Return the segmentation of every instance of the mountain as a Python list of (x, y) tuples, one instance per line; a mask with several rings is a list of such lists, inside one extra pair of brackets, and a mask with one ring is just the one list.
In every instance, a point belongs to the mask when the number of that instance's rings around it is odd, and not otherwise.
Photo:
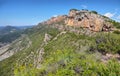
[(12, 26), (6, 26), (4, 27), (0, 30), (0, 34), (5, 34), (16, 31), (17, 30), (18, 30), (20, 29)]
[(24, 26), (16, 26), (17, 28), (22, 29), (32, 28), (34, 25), (28, 25)]
[(0, 30), (0, 43), (9, 43), (13, 41), (19, 37), (20, 37), (20, 32), (21, 34), (20, 30), (21, 31), (19, 28), (12, 26), (4, 26), (6, 27), (2, 27)]
[(25, 29), (33, 27), (31, 26), (8, 26), (10, 25), (6, 26), (0, 27), (0, 43), (3, 44), (10, 43), (20, 37), (22, 33), (23, 33)]
[(120, 63), (119, 65), (120, 59), (120, 34), (119, 23), (106, 17), (99, 14), (95, 11), (81, 10), (71, 9), (68, 15), (65, 15), (54, 17), (48, 20), (38, 24), (38, 25), (31, 28), (26, 29), (21, 35), (21, 36), (10, 44), (3, 48), (0, 52), (0, 75), (3, 76), (114, 76), (112, 75), (119, 76), (120, 74)]

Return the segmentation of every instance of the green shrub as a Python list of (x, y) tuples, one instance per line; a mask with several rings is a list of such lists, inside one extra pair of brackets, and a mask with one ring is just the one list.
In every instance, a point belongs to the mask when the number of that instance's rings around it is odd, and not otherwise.
[(120, 36), (116, 34), (107, 33), (109, 34), (104, 34), (97, 37), (96, 40), (97, 47), (96, 47), (99, 52), (106, 53), (119, 53), (120, 51)]
[[(90, 76), (88, 75), (93, 76), (110, 76), (112, 75), (119, 76), (120, 72), (119, 73), (120, 68), (120, 64), (115, 60), (111, 60), (107, 62), (109, 63), (104, 64), (103, 62), (97, 61), (96, 57), (97, 53), (96, 55), (94, 54), (80, 53), (76, 53), (72, 50), (57, 50), (50, 54), (49, 58), (46, 59), (48, 60), (45, 60), (42, 66), (47, 66), (43, 71), (45, 71), (43, 75), (52, 76)], [(55, 66), (57, 66), (56, 68), (55, 70)], [(44, 72), (40, 72), (42, 73)]]
[(78, 11), (78, 9), (72, 8), (74, 9), (70, 9), (70, 11), (75, 10), (73, 11)]
[(111, 22), (113, 25), (114, 26), (119, 29), (120, 29), (120, 23), (115, 21), (108, 21)]
[(112, 33), (119, 34), (120, 34), (120, 31), (116, 30)]
[(91, 13), (98, 14), (96, 11), (91, 11)]
[(22, 66), (24, 65), (18, 66), (17, 65), (14, 69), (14, 76), (39, 76), (39, 73), (37, 69), (32, 67), (32, 64), (27, 65), (29, 66)]

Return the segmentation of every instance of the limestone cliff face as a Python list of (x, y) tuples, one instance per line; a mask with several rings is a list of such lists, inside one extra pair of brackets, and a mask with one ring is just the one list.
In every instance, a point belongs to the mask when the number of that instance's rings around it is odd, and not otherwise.
[(87, 28), (93, 31), (107, 31), (111, 30), (112, 24), (107, 21), (107, 19), (106, 19), (102, 16), (98, 14), (96, 14), (87, 10), (79, 10), (81, 11), (77, 10), (70, 10), (69, 14), (65, 22), (66, 25), (80, 27)]
[(68, 15), (64, 15), (55, 17), (53, 17), (50, 19), (44, 22), (44, 24), (48, 24), (48, 25), (56, 23), (60, 23), (61, 22), (65, 24), (65, 25), (79, 27), (87, 28), (92, 31), (97, 31), (95, 32), (100, 31), (110, 31), (112, 27), (112, 25), (109, 21), (108, 22), (109, 18), (105, 18), (105, 17), (96, 13), (86, 10), (77, 10), (73, 9), (72, 11), (71, 9)]

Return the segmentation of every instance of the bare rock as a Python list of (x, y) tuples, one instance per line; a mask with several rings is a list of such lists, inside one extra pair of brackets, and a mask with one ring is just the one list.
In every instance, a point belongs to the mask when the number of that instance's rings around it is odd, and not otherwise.
[(46, 33), (45, 34), (44, 41), (46, 45), (48, 41), (51, 40), (52, 36)]
[(80, 10), (82, 11), (76, 10), (70, 10), (69, 14), (66, 20), (65, 19), (65, 24), (71, 26), (81, 27), (90, 29), (92, 31), (97, 31), (95, 32), (100, 31), (110, 31), (112, 27), (112, 24), (110, 22), (106, 21), (108, 19), (106, 19), (102, 16), (98, 14), (95, 14), (87, 10)]

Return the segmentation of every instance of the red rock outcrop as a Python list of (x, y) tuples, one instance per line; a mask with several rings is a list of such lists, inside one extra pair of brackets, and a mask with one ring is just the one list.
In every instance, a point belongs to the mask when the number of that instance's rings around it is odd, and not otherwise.
[(82, 11), (76, 10), (70, 10), (69, 14), (65, 22), (65, 24), (71, 26), (75, 26), (80, 27), (87, 28), (93, 31), (109, 31), (111, 29), (112, 25), (111, 23), (106, 21), (106, 19), (102, 16), (98, 14), (93, 13), (87, 10), (80, 10)]
[(68, 15), (64, 15), (55, 17), (53, 17), (50, 19), (42, 23), (47, 24), (48, 24), (48, 25), (62, 22), (63, 23), (69, 26), (73, 26), (78, 27), (88, 28), (89, 30), (98, 32), (99, 31), (110, 31), (112, 27), (112, 24), (108, 21), (109, 19), (104, 17), (104, 16), (98, 14), (87, 10), (77, 10), (73, 9), (72, 11), (71, 9)]

